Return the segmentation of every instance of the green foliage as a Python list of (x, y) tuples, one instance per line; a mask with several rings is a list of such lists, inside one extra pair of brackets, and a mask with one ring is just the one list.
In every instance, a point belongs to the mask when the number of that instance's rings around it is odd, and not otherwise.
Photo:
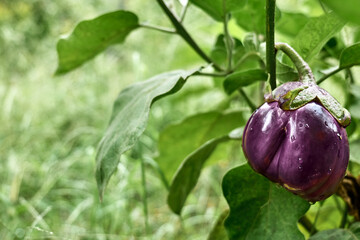
[(156, 160), (165, 173), (168, 180), (172, 179), (173, 175), (180, 165), (183, 160), (191, 153), (195, 151), (209, 140), (221, 138), (226, 135), (231, 131), (236, 128), (243, 126), (245, 123), (242, 112), (238, 111), (234, 112), (225, 113), (217, 112), (211, 112), (203, 113), (192, 116), (177, 124), (170, 125), (160, 134), (158, 144), (159, 155)]
[(292, 45), (297, 52), (303, 57), (305, 61), (310, 61), (315, 55), (319, 53), (328, 40), (336, 33), (340, 31), (344, 26), (345, 22), (339, 18), (335, 13), (326, 14), (315, 18), (310, 19), (304, 27), (300, 30), (292, 43)]
[(344, 19), (360, 25), (360, 20), (358, 16), (360, 15), (360, 11), (358, 7), (359, 2), (356, 0), (339, 1), (335, 0), (320, 0), (323, 2), (329, 7), (336, 13)]
[(263, 70), (257, 69), (253, 69), (255, 70), (250, 70), (239, 72), (234, 73), (227, 76), (224, 81), (224, 88), (227, 93), (230, 94), (237, 90), (240, 87), (244, 87), (254, 83), (257, 81), (266, 81), (268, 77), (268, 74)]
[(201, 146), (185, 158), (175, 175), (171, 184), (167, 201), (169, 206), (174, 213), (180, 215), (186, 199), (191, 191), (195, 186), (197, 182), (204, 164), (205, 162), (210, 156), (214, 151), (218, 144), (229, 140), (229, 136), (225, 136), (210, 140)]
[(309, 203), (303, 200), (282, 188), (270, 182), (265, 178), (256, 173), (247, 165), (243, 165), (229, 171), (224, 177), (222, 185), (224, 194), (230, 208), (230, 212), (228, 217), (224, 223), (228, 233), (229, 239), (305, 239), (297, 228), (297, 222), (300, 217), (305, 214), (309, 207)]
[(359, 240), (360, 238), (360, 223), (356, 222), (349, 227), (349, 229), (336, 229), (328, 230), (320, 232), (309, 238), (309, 240), (355, 240)]
[(246, 3), (246, 0), (189, 0), (190, 2), (200, 8), (212, 17), (214, 20), (219, 21), (223, 21), (226, 14), (230, 13), (235, 12), (243, 8)]
[[(175, 213), (180, 215), (184, 204), (190, 192), (195, 186), (197, 182), (205, 162), (211, 155), (214, 151), (217, 146), (221, 143), (233, 139), (240, 140), (243, 129), (238, 129), (233, 131), (228, 135), (212, 139), (208, 141), (204, 144), (198, 148), (188, 156), (184, 160), (176, 173), (171, 184), (169, 191), (168, 200), (168, 204), (171, 209)], [(240, 131), (240, 135), (238, 134)]]
[(96, 169), (96, 178), (98, 185), (100, 196), (102, 199), (107, 183), (117, 167), (121, 154), (133, 147), (145, 129), (147, 122), (151, 105), (156, 101), (165, 96), (179, 91), (185, 83), (186, 79), (197, 71), (174, 71), (156, 76), (146, 81), (132, 85), (122, 91), (118, 97), (114, 104), (113, 110), (109, 125), (105, 134), (100, 143), (96, 159), (97, 166)]
[[(298, 197), (271, 183), (245, 165), (226, 171), (245, 161), (239, 139), (251, 109), (263, 102), (267, 77), (264, 50), (266, 38), (265, 33), (266, 1), (260, 0), (190, 0), (187, 7), (183, 8), (186, 1), (159, 0), (155, 1), (107, 1), (93, 0), (89, 2), (64, 0), (60, 2), (5, 0), (0, 3), (0, 37), (2, 64), (0, 87), (1, 110), (0, 153), (0, 181), (0, 239), (44, 239), (57, 238), (80, 239), (205, 239), (267, 239), (358, 239), (358, 224), (353, 217), (345, 215), (345, 203), (337, 196), (311, 206)], [(358, 2), (325, 0), (319, 1), (306, 0), (302, 1), (286, 0), (276, 2), (276, 39), (291, 44), (307, 60), (324, 88), (340, 99), (352, 114), (352, 124), (347, 128), (350, 145), (350, 173), (358, 175), (360, 127), (360, 108), (359, 67), (359, 46), (360, 36)], [(298, 80), (299, 75), (285, 56), (278, 53), (276, 71), (278, 83)], [(56, 66), (56, 52), (53, 48), (55, 39), (62, 33), (69, 33), (57, 43), (58, 63), (56, 72), (61, 78), (49, 80)], [(103, 202), (99, 203), (93, 175), (95, 168), (100, 196), (107, 189)], [(112, 99), (116, 99), (108, 128), (98, 146), (109, 118)], [(298, 220), (303, 214), (310, 224), (310, 228)], [(170, 20), (163, 15), (170, 12), (174, 14)], [(220, 181), (224, 174), (222, 194)], [(157, 2), (170, 11), (157, 7)], [(174, 71), (169, 69), (201, 69)], [(317, 229), (318, 233), (312, 236), (312, 229)], [(181, 214), (181, 225), (179, 218), (172, 213)], [(223, 193), (230, 207), (230, 213), (226, 204)]]
[(130, 32), (139, 27), (138, 19), (136, 15), (130, 12), (124, 11), (115, 11), (117, 12), (108, 13), (91, 20), (83, 21), (77, 25), (72, 33), (67, 37), (60, 40), (57, 45), (57, 49), (59, 58), (59, 65), (56, 74), (63, 74), (76, 68), (83, 64), (85, 62), (91, 59), (111, 45), (115, 44), (122, 43)]
[(355, 65), (360, 65), (360, 43), (357, 43), (343, 50), (342, 54), (341, 52), (339, 68), (347, 68), (351, 67)]

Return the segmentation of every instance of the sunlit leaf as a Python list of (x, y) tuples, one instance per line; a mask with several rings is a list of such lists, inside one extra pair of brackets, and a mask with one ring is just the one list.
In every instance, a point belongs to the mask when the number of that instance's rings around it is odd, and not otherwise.
[(348, 229), (335, 229), (325, 230), (317, 233), (309, 238), (309, 240), (360, 240), (360, 223), (358, 222), (353, 223)]
[(58, 58), (59, 60), (56, 74), (64, 74), (80, 66), (87, 61), (91, 59), (111, 45), (115, 44), (122, 43), (130, 32), (139, 27), (138, 18), (135, 14), (127, 11), (117, 11), (102, 15), (94, 19), (80, 22), (75, 28), (72, 33), (68, 36), (59, 40), (57, 46)]
[(237, 111), (228, 113), (212, 112), (203, 113), (192, 116), (179, 123), (168, 126), (160, 135), (158, 143), (159, 156), (155, 159), (163, 170), (168, 180), (171, 180), (183, 160), (191, 153), (210, 140), (225, 136), (231, 131), (244, 125), (245, 123), (242, 112)]
[(303, 57), (305, 61), (310, 61), (313, 57), (319, 53), (322, 48), (331, 37), (336, 33), (340, 31), (346, 22), (341, 19), (334, 13), (329, 13), (331, 14), (326, 14), (319, 17), (314, 18), (310, 19), (297, 35), (292, 45), (299, 54)]
[(224, 195), (230, 207), (230, 213), (225, 222), (225, 226), (230, 240), (234, 239), (238, 240), (245, 239), (257, 240), (272, 239), (282, 239), (303, 240), (304, 237), (297, 227), (297, 222), (300, 217), (305, 214), (309, 207), (308, 202), (269, 181), (264, 177), (256, 173), (246, 164), (231, 170), (224, 176), (222, 186)]
[(212, 139), (208, 141), (189, 155), (182, 163), (175, 175), (170, 187), (169, 191), (168, 200), (168, 204), (171, 209), (175, 213), (180, 215), (181, 211), (188, 196), (191, 191), (195, 186), (197, 182), (204, 164), (207, 159), (208, 159), (215, 149), (220, 143), (234, 139), (240, 140), (242, 134), (242, 130), (237, 130), (235, 131), (237, 135), (234, 137), (233, 131), (230, 135), (223, 136), (218, 138)]
[(343, 50), (340, 57), (340, 68), (346, 68), (351, 67), (355, 65), (360, 65), (360, 43), (357, 43)]
[[(263, 34), (265, 33), (266, 13), (266, 1), (262, 0), (250, 0), (252, 1), (247, 1), (247, 4), (242, 8), (237, 11), (233, 11), (232, 15), (238, 25), (245, 30), (251, 32), (255, 32), (259, 34)], [(280, 18), (281, 14), (280, 9), (276, 8), (275, 18), (276, 22)]]
[[(218, 21), (223, 21), (224, 17), (226, 14), (231, 12), (236, 11), (244, 6), (246, 2), (246, 0), (189, 0), (189, 1), (195, 5), (200, 8), (215, 20)], [(224, 10), (224, 1), (225, 1), (225, 6), (226, 8)]]
[(360, 17), (359, 19), (360, 14), (359, 1), (357, 0), (348, 0), (344, 1), (334, 0), (320, 0), (323, 2), (336, 13), (344, 19), (360, 25)]
[(350, 144), (350, 160), (359, 164), (360, 164), (360, 139), (354, 141), (350, 141), (349, 146)]
[(236, 72), (226, 77), (224, 82), (223, 85), (226, 92), (226, 93), (230, 94), (237, 90), (240, 86), (241, 87), (247, 86), (256, 82), (257, 81), (266, 81), (268, 77), (267, 73), (263, 70), (259, 69), (252, 69), (254, 70), (249, 70), (240, 72)]
[(102, 197), (106, 186), (110, 178), (116, 169), (120, 159), (121, 154), (133, 147), (146, 128), (150, 109), (152, 103), (165, 96), (177, 92), (183, 86), (187, 78), (198, 71), (185, 71), (179, 70), (158, 75), (146, 81), (137, 83), (130, 86), (121, 91), (117, 99), (114, 104), (111, 119), (108, 127), (104, 136), (100, 142), (96, 158), (96, 178), (100, 195)]
[(279, 21), (277, 22), (275, 26), (277, 31), (292, 37), (295, 37), (299, 32), (306, 24), (309, 20), (309, 16), (308, 18), (305, 14), (298, 13), (281, 12), (281, 17)]

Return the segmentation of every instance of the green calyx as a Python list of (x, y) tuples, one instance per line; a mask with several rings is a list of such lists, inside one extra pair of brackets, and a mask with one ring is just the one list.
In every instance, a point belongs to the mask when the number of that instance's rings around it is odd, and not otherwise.
[(299, 73), (299, 82), (289, 82), (282, 85), (275, 89), (271, 95), (266, 97), (265, 101), (269, 102), (278, 101), (283, 110), (295, 110), (310, 102), (314, 101), (319, 103), (338, 121), (341, 126), (345, 127), (349, 125), (351, 121), (350, 113), (344, 108), (343, 108), (339, 102), (326, 91), (317, 85), (309, 65), (304, 61), (298, 53), (287, 44), (283, 43), (277, 43), (275, 45), (277, 49), (285, 52), (294, 63)]

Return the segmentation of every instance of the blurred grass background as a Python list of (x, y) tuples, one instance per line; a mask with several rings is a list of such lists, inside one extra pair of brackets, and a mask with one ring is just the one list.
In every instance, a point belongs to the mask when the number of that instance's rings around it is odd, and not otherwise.
[[(154, 239), (204, 239), (215, 220), (221, 195), (220, 182), (222, 171), (215, 168), (205, 172), (203, 178), (214, 179), (211, 184), (202, 184), (195, 196), (190, 197), (188, 206), (184, 210), (182, 220), (170, 212), (166, 204), (166, 191), (154, 170), (147, 168), (149, 216), (149, 230), (145, 230), (143, 209), (140, 161), (129, 156), (122, 159), (118, 172), (111, 181), (105, 195), (104, 202), (100, 205), (94, 175), (96, 147), (107, 125), (113, 102), (120, 90), (131, 83), (142, 80), (162, 72), (182, 67), (190, 69), (201, 64), (201, 60), (179, 37), (143, 29), (131, 34), (125, 44), (112, 47), (79, 69), (61, 77), (52, 77), (57, 65), (56, 43), (61, 34), (68, 34), (79, 21), (95, 17), (105, 12), (126, 9), (138, 13), (140, 20), (164, 26), (171, 26), (155, 2), (135, 0), (127, 1), (72, 1), (10, 0), (0, 2), (0, 53), (1, 59), (0, 80), (0, 100), (1, 104), (0, 125), (0, 182), (0, 239), (143, 239), (148, 234)], [(155, 106), (148, 129), (143, 139), (153, 145), (152, 138), (156, 138), (159, 130), (171, 122), (178, 121), (200, 109), (204, 111), (215, 108), (225, 96), (219, 89), (205, 93), (213, 85), (210, 79), (201, 79), (201, 83), (189, 84), (186, 91), (188, 95), (185, 102), (174, 96), (166, 103), (161, 102)], [(221, 26), (205, 16), (199, 10), (192, 8), (186, 21), (189, 28), (197, 32), (196, 37), (209, 51)], [(203, 91), (205, 95), (214, 94), (216, 100), (210, 104), (204, 96), (200, 100), (190, 95)]]
[[(144, 80), (159, 73), (179, 68), (191, 69), (203, 64), (200, 58), (177, 36), (143, 29), (135, 31), (127, 39), (125, 44), (112, 47), (82, 67), (64, 76), (58, 77), (53, 76), (57, 64), (56, 43), (60, 35), (69, 33), (79, 21), (95, 17), (103, 13), (120, 9), (126, 9), (137, 13), (141, 21), (171, 27), (166, 17), (154, 1), (129, 0), (87, 1), (1, 0), (0, 5), (0, 211), (0, 239), (205, 239), (217, 217), (227, 207), (221, 192), (221, 179), (227, 169), (244, 161), (239, 145), (230, 146), (231, 154), (224, 156), (220, 164), (206, 168), (194, 193), (189, 197), (181, 218), (171, 213), (166, 204), (166, 190), (151, 165), (146, 165), (149, 212), (149, 225), (146, 230), (143, 209), (143, 188), (141, 182), (141, 162), (138, 157), (149, 156), (156, 150), (156, 140), (160, 131), (170, 123), (178, 122), (191, 114), (219, 109), (229, 104), (222, 90), (216, 87), (211, 79), (195, 78), (189, 82), (181, 92), (155, 104), (150, 119), (149, 125), (137, 148), (123, 157), (107, 189), (103, 203), (99, 202), (94, 173), (96, 148), (108, 123), (113, 102), (120, 90), (134, 82)], [(192, 6), (187, 14), (185, 25), (208, 53), (217, 36), (223, 27)], [(231, 32), (242, 40), (245, 32), (232, 23)], [(289, 1), (282, 2), (282, 8), (293, 8), (304, 1)], [(314, 16), (319, 15), (320, 9), (305, 6), (302, 10)], [(327, 86), (341, 98), (341, 92), (336, 91), (338, 85), (329, 82)], [(341, 216), (334, 216), (334, 228)], [(313, 206), (313, 219), (319, 204)], [(178, 1), (173, 1), (174, 7), (179, 7)], [(236, 104), (246, 109), (242, 102)], [(286, 37), (278, 36), (283, 41)]]

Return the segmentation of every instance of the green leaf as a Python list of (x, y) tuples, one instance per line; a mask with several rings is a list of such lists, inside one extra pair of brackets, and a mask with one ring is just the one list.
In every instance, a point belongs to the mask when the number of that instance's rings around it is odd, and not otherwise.
[(222, 142), (230, 140), (228, 136), (217, 138), (210, 140), (190, 154), (184, 161), (179, 168), (174, 177), (169, 190), (169, 194), (167, 200), (169, 206), (174, 213), (180, 215), (185, 202), (192, 189), (194, 188), (197, 182), (201, 172), (203, 166), (205, 162), (210, 156), (218, 145)]
[(317, 233), (309, 238), (309, 240), (360, 240), (360, 223), (356, 222), (351, 225), (349, 229), (334, 229), (322, 231)]
[(323, 2), (336, 13), (344, 19), (360, 25), (360, 17), (359, 19), (360, 14), (359, 1), (357, 0), (348, 0), (344, 1), (334, 0), (322, 0), (322, 2)]
[[(213, 59), (215, 63), (225, 68), (226, 68), (228, 62), (227, 59), (227, 49), (225, 43), (224, 35), (220, 34), (217, 38), (214, 46), (210, 54), (211, 58)], [(240, 59), (242, 59), (246, 53), (248, 51), (247, 50), (244, 46), (241, 41), (235, 38), (234, 39), (233, 60), (232, 64), (234, 65), (238, 63)], [(235, 70), (237, 71), (243, 69), (249, 69), (258, 67), (258, 62), (259, 58), (256, 56), (250, 56)]]
[(159, 156), (155, 159), (165, 174), (167, 179), (171, 180), (174, 174), (184, 159), (191, 153), (208, 141), (212, 139), (224, 136), (234, 129), (243, 126), (245, 123), (242, 112), (237, 111), (237, 112), (222, 113), (218, 112), (210, 112), (198, 114), (184, 119), (182, 122), (168, 126), (160, 135), (158, 143)]
[(293, 81), (298, 81), (299, 79), (299, 74), (296, 70), (289, 66), (285, 64), (284, 64), (277, 60), (276, 65), (276, 72), (277, 80), (281, 83), (283, 83)]
[(223, 211), (221, 215), (218, 218), (209, 235), (207, 239), (208, 240), (228, 240), (228, 238), (226, 230), (224, 227), (224, 221), (227, 217), (229, 213), (229, 212), (228, 208), (227, 210)]
[(111, 45), (115, 44), (122, 43), (130, 32), (139, 27), (138, 18), (135, 14), (127, 11), (117, 11), (102, 15), (94, 19), (80, 22), (69, 36), (58, 41), (57, 48), (59, 63), (55, 74), (57, 75), (66, 73), (80, 66), (87, 61), (93, 58)]
[(339, 18), (336, 14), (332, 13), (327, 14), (314, 18), (310, 19), (297, 35), (292, 45), (299, 54), (303, 57), (305, 61), (310, 61), (313, 57), (319, 53), (322, 48), (331, 37), (336, 33), (340, 31), (345, 24), (345, 22)]
[[(218, 21), (223, 21), (225, 15), (228, 13), (235, 11), (245, 6), (246, 0), (188, 0), (195, 5), (200, 8), (215, 20)], [(224, 1), (226, 1), (225, 3), (226, 7), (225, 12), (223, 7), (224, 5)]]
[(249, 70), (240, 72), (236, 72), (227, 76), (224, 81), (223, 85), (225, 90), (227, 94), (230, 94), (237, 90), (240, 87), (248, 86), (249, 85), (256, 82), (257, 81), (266, 81), (268, 77), (267, 73), (263, 70), (257, 69), (252, 69), (254, 70)]
[(299, 13), (295, 13), (283, 12), (282, 10), (280, 19), (277, 23), (276, 26), (276, 30), (282, 33), (292, 37), (295, 37), (299, 32), (306, 24), (309, 20), (309, 19), (306, 15)]
[[(236, 11), (232, 12), (232, 15), (238, 25), (245, 30), (249, 32), (255, 32), (259, 34), (265, 34), (266, 12), (266, 1), (262, 0), (252, 0), (247, 2), (246, 6)], [(276, 7), (275, 21), (279, 20), (281, 15), (280, 10)]]
[(351, 67), (355, 65), (360, 65), (360, 43), (357, 43), (343, 50), (343, 51), (340, 56), (340, 63), (339, 68), (347, 68)]
[(349, 144), (350, 146), (349, 150), (350, 148), (350, 161), (356, 162), (356, 163), (360, 164), (360, 139), (357, 140), (353, 141), (352, 140)]
[(116, 169), (121, 155), (126, 151), (132, 148), (144, 131), (146, 127), (149, 115), (150, 108), (152, 103), (165, 96), (177, 92), (184, 84), (187, 78), (198, 71), (187, 71), (179, 70), (158, 75), (143, 82), (136, 83), (122, 90), (114, 104), (111, 119), (108, 127), (104, 136), (100, 142), (96, 158), (96, 178), (101, 199), (102, 198), (106, 185)]
[(167, 201), (169, 206), (173, 212), (179, 215), (181, 214), (181, 211), (188, 196), (197, 183), (200, 174), (205, 162), (209, 158), (216, 148), (220, 143), (234, 139), (240, 140), (242, 135), (242, 130), (237, 129), (233, 131), (228, 135), (217, 138), (212, 139), (208, 141), (193, 152), (188, 156), (186, 158), (181, 165), (175, 175), (171, 184)]
[(305, 238), (298, 229), (297, 224), (298, 219), (305, 214), (309, 207), (309, 203), (299, 197), (272, 183), (262, 176), (256, 173), (246, 164), (231, 170), (224, 176), (222, 186), (224, 195), (230, 207), (230, 213), (225, 222), (225, 226), (230, 240), (250, 239), (252, 240), (281, 239), (301, 240)]

